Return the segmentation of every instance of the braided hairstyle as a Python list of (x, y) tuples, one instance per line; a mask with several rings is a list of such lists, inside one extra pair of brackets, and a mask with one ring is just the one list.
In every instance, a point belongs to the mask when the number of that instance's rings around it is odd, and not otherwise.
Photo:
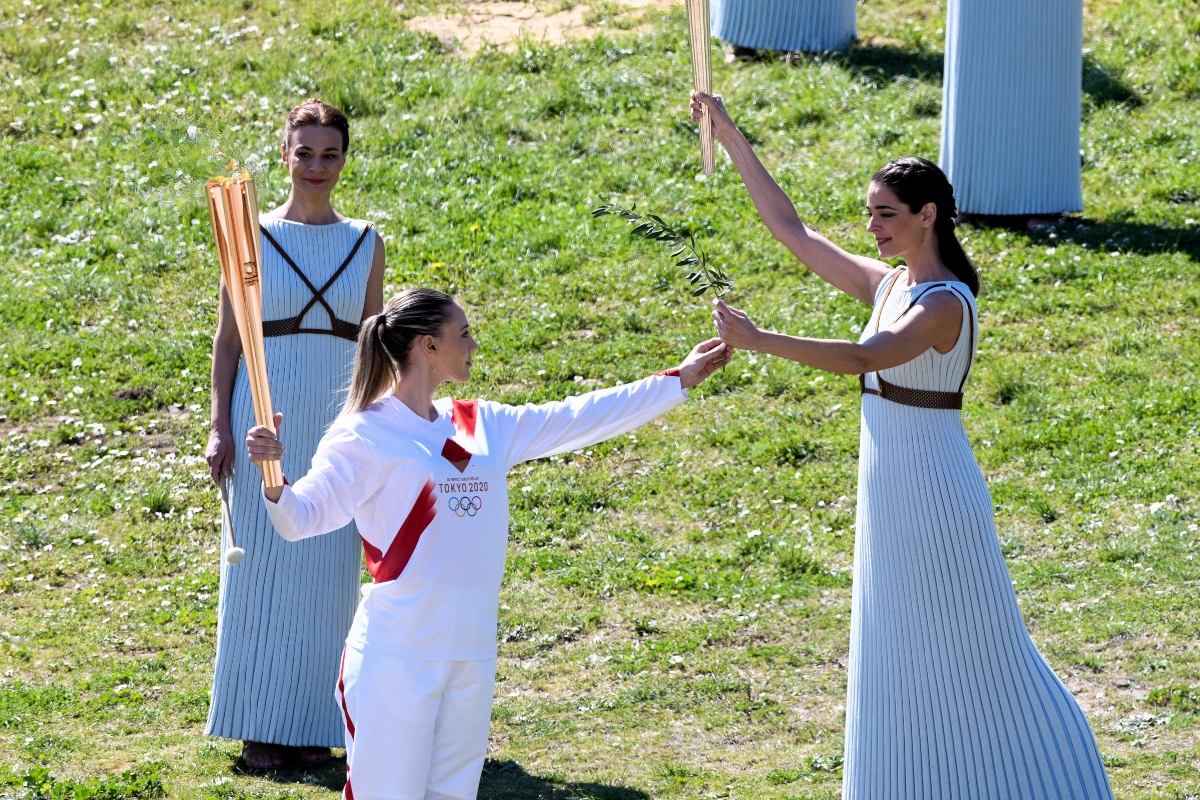
[(872, 182), (890, 188), (912, 213), (917, 213), (929, 202), (936, 206), (934, 229), (937, 239), (940, 258), (959, 280), (969, 287), (973, 295), (978, 296), (980, 289), (979, 274), (958, 240), (955, 231), (955, 218), (958, 214), (952, 186), (944, 173), (937, 165), (926, 159), (918, 157), (906, 157), (889, 161), (872, 176)]
[(350, 389), (342, 410), (343, 414), (361, 412), (394, 387), (402, 370), (406, 367), (415, 341), (422, 336), (438, 336), (450, 318), (454, 300), (450, 295), (433, 289), (416, 288), (404, 291), (392, 298), (381, 313), (368, 318), (360, 327)]

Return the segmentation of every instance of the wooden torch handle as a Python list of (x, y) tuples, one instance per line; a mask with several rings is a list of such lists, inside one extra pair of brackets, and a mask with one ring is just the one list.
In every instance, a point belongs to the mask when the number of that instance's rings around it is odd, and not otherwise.
[[(712, 94), (711, 44), (708, 8), (708, 0), (686, 0), (694, 89), (707, 94)], [(703, 172), (707, 174), (713, 174), (715, 170), (715, 150), (711, 116), (709, 110), (705, 106), (699, 126)]]

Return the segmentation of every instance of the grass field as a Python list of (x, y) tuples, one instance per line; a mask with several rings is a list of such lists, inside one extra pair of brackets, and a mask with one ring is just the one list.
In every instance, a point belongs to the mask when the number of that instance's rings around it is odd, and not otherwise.
[[(234, 156), (255, 169), (265, 203), (285, 197), (284, 173), (275, 160), (281, 117), (300, 98), (318, 94), (353, 116), (353, 155), (337, 196), (342, 212), (376, 221), (388, 244), (388, 289), (425, 284), (457, 292), (473, 317), (482, 348), (470, 394), (508, 401), (540, 400), (636, 378), (671, 365), (712, 327), (660, 254), (632, 243), (614, 221), (589, 219), (588, 209), (613, 197), (685, 222), (737, 281), (735, 299), (767, 325), (810, 335), (856, 337), (869, 310), (832, 292), (769, 239), (727, 161), (701, 182), (697, 142), (684, 114), (690, 70), (681, 8), (637, 20), (596, 3), (592, 20), (611, 18), (614, 39), (461, 58), (446, 43), (409, 33), (404, 21), (437, 3), (199, 1), (176, 5), (9, 1), (0, 8), (0, 249), (0, 764), (0, 794), (35, 797), (334, 798), (342, 768), (250, 778), (234, 770), (238, 744), (202, 737), (215, 633), (219, 508), (202, 460), (217, 273), (200, 185)], [(764, 357), (742, 357), (688, 404), (633, 436), (514, 471), (512, 546), (502, 601), (499, 681), (483, 798), (836, 797), (840, 781), (858, 427), (857, 382)], [(981, 348), (963, 415), (994, 495), (999, 533), (1031, 634), (1089, 714), (1120, 798), (1200, 797), (1200, 631), (1197, 476), (1200, 165), (1200, 2), (1088, 0), (1085, 38), (1084, 213), (1037, 234), (966, 228), (964, 240), (983, 273)], [(868, 175), (890, 156), (937, 154), (944, 6), (904, 0), (863, 0), (858, 47), (818, 58), (717, 67), (716, 84), (808, 221), (850, 249), (873, 252), (861, 209)]]

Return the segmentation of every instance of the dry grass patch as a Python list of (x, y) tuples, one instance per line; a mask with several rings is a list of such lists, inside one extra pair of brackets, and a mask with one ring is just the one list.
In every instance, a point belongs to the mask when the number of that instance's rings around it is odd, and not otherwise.
[(406, 23), (411, 31), (434, 35), (440, 39), (457, 41), (464, 55), (472, 55), (490, 44), (507, 52), (514, 52), (523, 39), (554, 45), (591, 38), (612, 22), (612, 28), (637, 29), (643, 12), (650, 7), (665, 12), (676, 0), (622, 0), (618, 3), (573, 4), (568, 2), (551, 7), (536, 3), (503, 0), (499, 2), (470, 2), (459, 12), (430, 14), (412, 18)]

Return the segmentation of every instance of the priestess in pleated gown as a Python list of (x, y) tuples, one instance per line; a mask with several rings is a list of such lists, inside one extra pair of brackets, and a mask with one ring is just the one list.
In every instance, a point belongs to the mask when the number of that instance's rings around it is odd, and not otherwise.
[(711, 6), (712, 32), (717, 38), (740, 47), (778, 51), (822, 52), (841, 49), (850, 45), (857, 35), (855, 0), (713, 0)]
[[(1094, 736), (1076, 701), (1043, 658), (1027, 632), (996, 536), (990, 494), (967, 437), (959, 411), (916, 407), (864, 393), (862, 401), (858, 511), (854, 569), (843, 800), (1016, 800), (1113, 798)], [(932, 348), (908, 363), (880, 372), (885, 381), (906, 388), (958, 393), (972, 362), (977, 325), (975, 301), (965, 283), (948, 282), (908, 285), (903, 273), (888, 292), (891, 274), (879, 285), (873, 317), (862, 338), (890, 324), (928, 292), (953, 291), (963, 305), (964, 325), (954, 348), (944, 355)], [(867, 390), (879, 388), (875, 374), (865, 376)]]
[(940, 163), (955, 189), (959, 209), (971, 215), (1022, 215), (1055, 214), (1082, 210), (1080, 142), (1084, 5), (1078, 0), (1007, 0), (1000, 2), (949, 0), (947, 9), (945, 71)]
[[(216, 666), (206, 734), (229, 738), (291, 746), (339, 747), (344, 744), (344, 724), (332, 699), (341, 651), (358, 603), (362, 548), (354, 523), (329, 535), (291, 544), (275, 533), (261, 498), (261, 471), (249, 462), (245, 446), (237, 446), (229, 503), (238, 545), (245, 549), (245, 560), (237, 565), (221, 564)], [(263, 319), (277, 322), (264, 325), (267, 369), (274, 409), (284, 414), (283, 430), (289, 444), (282, 464), (285, 476), (304, 476), (323, 432), (337, 416), (351, 375), (356, 344), (351, 335), (362, 316), (375, 239), (367, 223), (353, 219), (327, 225), (311, 225), (263, 216)], [(354, 250), (354, 256), (322, 295), (338, 319), (341, 336), (328, 333), (286, 333), (297, 325), (277, 323), (298, 316)], [(231, 427), (236, 442), (255, 424), (244, 360), (238, 370), (232, 398)], [(298, 328), (329, 331), (334, 328), (324, 304), (312, 301)], [(287, 252), (313, 288), (282, 258), (269, 236)]]

